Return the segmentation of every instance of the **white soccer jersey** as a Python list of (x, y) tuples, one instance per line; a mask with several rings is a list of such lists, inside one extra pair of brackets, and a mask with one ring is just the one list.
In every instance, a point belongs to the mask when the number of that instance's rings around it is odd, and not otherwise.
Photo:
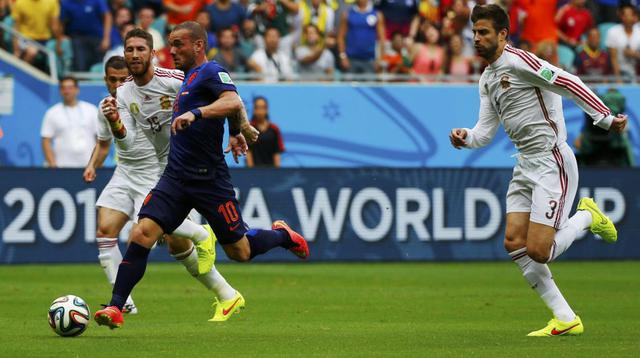
[(549, 151), (565, 142), (567, 137), (562, 107), (562, 96), (571, 98), (588, 114), (593, 118), (594, 124), (606, 129), (610, 127), (613, 119), (608, 108), (601, 101), (579, 78), (556, 67), (528, 52), (507, 45), (499, 58), (485, 69), (479, 81), (480, 101), (479, 120), (473, 129), (467, 129), (468, 134), (466, 140), (468, 148), (477, 148), (488, 144), (494, 136), (499, 125), (503, 125), (506, 132), (520, 153), (531, 154)]
[(154, 68), (154, 75), (148, 84), (141, 86), (136, 85), (131, 75), (127, 80), (117, 91), (117, 105), (120, 116), (123, 121), (134, 120), (136, 124), (136, 131), (132, 133), (128, 132), (124, 140), (118, 140), (126, 146), (132, 146), (136, 141), (136, 137), (142, 133), (151, 143), (161, 163), (165, 166), (169, 150), (170, 128), (174, 101), (184, 78), (183, 71), (158, 68)]
[[(159, 163), (155, 149), (144, 134), (137, 135), (139, 129), (137, 124), (131, 116), (126, 116), (121, 119), (127, 130), (127, 135), (134, 139), (131, 145), (128, 146), (116, 141), (116, 150), (118, 166), (126, 167), (127, 169), (142, 170), (157, 168)], [(98, 140), (109, 141), (113, 140), (113, 136), (108, 121), (100, 109), (98, 112)], [(101, 108), (104, 101), (111, 97), (107, 97), (100, 102), (98, 107)]]

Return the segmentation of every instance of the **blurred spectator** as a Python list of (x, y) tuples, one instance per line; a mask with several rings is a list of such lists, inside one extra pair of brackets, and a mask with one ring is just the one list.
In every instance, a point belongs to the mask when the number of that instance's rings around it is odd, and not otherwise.
[(334, 30), (335, 18), (334, 10), (329, 6), (325, 0), (301, 0), (297, 3), (298, 7), (298, 14), (295, 22), (296, 26), (295, 30), (304, 42), (305, 33), (303, 31), (307, 25), (313, 24), (319, 32), (320, 36), (323, 37)]
[(446, 55), (445, 50), (439, 43), (439, 37), (440, 35), (437, 28), (431, 23), (426, 22), (421, 26), (422, 37), (425, 43), (419, 42), (413, 45), (411, 52), (411, 57), (413, 65), (412, 69), (415, 74), (424, 75), (436, 75), (444, 73), (444, 64)]
[(160, 32), (151, 26), (155, 19), (155, 12), (153, 8), (148, 6), (140, 8), (137, 13), (138, 26), (147, 32), (150, 33), (153, 39), (153, 46), (156, 51), (161, 49), (165, 46), (163, 37)]
[(295, 1), (289, 0), (251, 0), (248, 9), (249, 16), (253, 17), (256, 23), (257, 31), (262, 34), (266, 33), (266, 29), (272, 27), (277, 29), (281, 37), (287, 36), (290, 31), (290, 25), (288, 19), (289, 15), (297, 13), (298, 9)]
[(333, 72), (335, 65), (335, 60), (333, 54), (326, 48), (319, 29), (314, 24), (309, 24), (305, 26), (303, 36), (304, 44), (296, 48), (295, 52), (296, 58), (299, 64), (298, 69), (300, 74), (305, 75), (314, 75), (314, 77), (324, 77), (328, 79), (332, 78)]
[(201, 10), (197, 15), (195, 21), (203, 27), (207, 33), (207, 52), (206, 50), (207, 58), (209, 59), (213, 58), (214, 55), (215, 57), (216, 49), (218, 46), (218, 41), (216, 35), (210, 31), (211, 18), (209, 12), (205, 10)]
[(282, 78), (287, 79), (291, 79), (294, 75), (290, 58), (289, 53), (280, 49), (280, 36), (279, 31), (275, 28), (268, 28), (264, 35), (265, 49), (258, 49), (253, 53), (248, 62), (249, 67), (255, 72), (262, 74), (265, 81), (271, 82), (275, 82)]
[(278, 127), (270, 121), (268, 110), (268, 103), (265, 97), (256, 97), (253, 101), (253, 113), (251, 123), (252, 126), (259, 130), (260, 134), (257, 141), (249, 147), (246, 159), (247, 167), (272, 167), (279, 168), (281, 165), (281, 155), (285, 150), (282, 136)]
[(110, 34), (111, 36), (112, 17), (106, 0), (61, 0), (61, 13), (60, 18), (66, 35), (70, 37), (73, 51), (73, 56), (72, 69), (76, 71), (88, 71), (93, 64), (101, 62), (104, 54), (111, 46)]
[[(59, 21), (60, 9), (58, 0), (17, 0), (13, 5), (11, 15), (14, 21), (14, 29), (27, 38), (33, 40), (42, 45), (46, 45), (47, 41), (53, 37), (53, 31), (59, 31)], [(37, 47), (15, 36), (13, 38), (13, 51), (14, 55), (33, 65), (39, 52)], [(46, 69), (41, 64), (40, 68)]]
[(402, 74), (406, 74), (410, 72), (411, 66), (411, 62), (409, 58), (409, 54), (404, 44), (404, 37), (400, 32), (396, 32), (392, 35), (391, 42), (391, 50), (385, 53), (382, 59), (383, 65), (386, 73)]
[[(6, 18), (11, 16), (11, 7), (12, 1), (10, 0), (0, 0), (0, 22), (4, 22)], [(5, 35), (4, 28), (0, 27), (0, 48), (7, 49), (9, 49), (9, 45), (5, 40)]]
[[(585, 122), (580, 136), (576, 139), (575, 144), (577, 151), (578, 164), (589, 166), (618, 167), (629, 167), (633, 165), (633, 158), (631, 150), (631, 146), (627, 137), (627, 133), (618, 133), (605, 130), (593, 125), (593, 119), (589, 116), (585, 114)], [(626, 105), (626, 99), (620, 92), (613, 88), (611, 88), (604, 94), (600, 96), (605, 105), (610, 109), (613, 115), (624, 113)]]
[(123, 25), (128, 23), (132, 23), (134, 19), (132, 11), (127, 7), (119, 7), (114, 13), (114, 21), (112, 26), (111, 35), (111, 48), (113, 48), (122, 45), (123, 39), (120, 34), (120, 30)]
[(552, 41), (548, 40), (546, 41), (542, 41), (538, 43), (536, 47), (534, 52), (536, 56), (548, 62), (553, 64), (557, 64), (557, 44)]
[(246, 11), (244, 7), (238, 3), (230, 0), (217, 0), (212, 4), (207, 6), (207, 10), (209, 13), (212, 20), (210, 30), (215, 33), (216, 33), (225, 28), (231, 28), (236, 33), (238, 32), (242, 23), (246, 16)]
[(526, 13), (517, 0), (499, 0), (495, 3), (502, 7), (508, 13), (510, 22), (509, 39), (516, 47), (519, 46), (522, 27), (521, 25), (526, 15)]
[(109, 2), (112, 13), (116, 13), (119, 9), (124, 8), (130, 8), (129, 0), (110, 0)]
[[(202, 10), (204, 9), (208, 1), (206, 0), (163, 0), (162, 3), (166, 12), (167, 18), (167, 23), (170, 29), (185, 21), (192, 21), (196, 19), (196, 15)], [(215, 46), (209, 46), (212, 48)]]
[(264, 48), (264, 40), (261, 35), (257, 33), (257, 29), (255, 20), (251, 18), (246, 18), (243, 22), (240, 34), (239, 42), (239, 46), (246, 57), (250, 57), (253, 52), (258, 48)]
[(581, 38), (588, 30), (594, 26), (594, 21), (590, 11), (585, 6), (586, 0), (571, 0), (569, 3), (561, 7), (556, 14), (555, 19), (556, 24), (558, 27), (558, 37), (561, 43), (574, 48), (580, 45)]
[(246, 72), (247, 68), (247, 59), (240, 48), (236, 46), (236, 36), (230, 28), (219, 31), (219, 47), (217, 52), (213, 59), (217, 62), (229, 72)]
[(375, 8), (381, 12), (384, 16), (385, 33), (386, 39), (391, 39), (394, 32), (400, 32), (405, 37), (409, 37), (412, 23), (418, 23), (418, 6), (419, 0), (375, 0)]
[[(587, 40), (585, 44), (576, 55), (574, 63), (577, 75), (596, 76), (603, 76), (610, 75), (612, 72), (609, 54), (606, 50), (600, 48), (600, 34), (598, 28), (592, 28), (587, 33)], [(582, 78), (587, 82), (589, 78)]]
[[(103, 64), (107, 64), (106, 63), (108, 59), (114, 56), (124, 56), (124, 43), (122, 42), (117, 46), (113, 47), (105, 53), (103, 60)], [(135, 25), (132, 23), (126, 23), (120, 26), (119, 32), (119, 36), (124, 39), (129, 31), (135, 29)]]
[(473, 58), (463, 54), (463, 45), (462, 36), (456, 34), (450, 38), (449, 42), (448, 53), (446, 57), (445, 69), (445, 73), (454, 76), (464, 77), (473, 73)]
[(623, 4), (619, 10), (619, 15), (621, 23), (610, 28), (606, 36), (606, 45), (609, 51), (614, 75), (621, 81), (635, 81), (636, 71), (636, 63), (640, 56), (640, 28), (637, 24), (638, 19), (636, 8), (629, 4)]
[(65, 77), (60, 80), (59, 89), (63, 101), (50, 108), (45, 114), (41, 128), (42, 146), (46, 162), (48, 167), (84, 167), (88, 163), (92, 150), (96, 144), (97, 126), (97, 107), (89, 103), (77, 100), (79, 89), (77, 79), (70, 77)]
[(557, 28), (554, 18), (557, 6), (557, 0), (517, 0), (517, 4), (522, 7), (526, 15), (524, 18), (521, 40), (529, 43), (533, 53), (537, 51), (538, 44), (542, 42), (550, 42), (556, 44), (558, 35)]
[(355, 73), (374, 73), (376, 68), (376, 43), (379, 48), (378, 56), (384, 56), (385, 50), (385, 40), (384, 15), (379, 11), (375, 10), (369, 0), (356, 0), (356, 3), (349, 8), (349, 10), (342, 13), (338, 35), (337, 39), (341, 66), (344, 71)]
[(145, 7), (149, 7), (153, 9), (155, 14), (162, 14), (164, 10), (163, 4), (163, 0), (130, 0), (132, 7), (133, 12), (137, 14), (139, 10)]
[(594, 2), (596, 10), (594, 13), (596, 15), (596, 19), (597, 23), (609, 23), (616, 22), (618, 18), (617, 14), (620, 0), (595, 0)]

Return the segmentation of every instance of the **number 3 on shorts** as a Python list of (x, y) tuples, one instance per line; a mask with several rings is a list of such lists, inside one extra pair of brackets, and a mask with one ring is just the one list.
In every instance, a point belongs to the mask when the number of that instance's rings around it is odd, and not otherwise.
[(545, 214), (545, 215), (547, 219), (551, 219), (555, 216), (557, 205), (558, 204), (556, 200), (550, 200), (549, 203), (550, 211), (546, 213)]

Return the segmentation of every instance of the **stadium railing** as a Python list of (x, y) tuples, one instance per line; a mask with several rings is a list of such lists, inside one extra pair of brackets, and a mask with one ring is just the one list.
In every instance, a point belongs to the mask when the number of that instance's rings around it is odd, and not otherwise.
[[(28, 44), (37, 48), (39, 52), (43, 53), (46, 57), (47, 62), (49, 70), (48, 73), (41, 70), (38, 70), (46, 76), (50, 78), (50, 81), (57, 82), (59, 77), (59, 72), (57, 58), (55, 51), (52, 50), (41, 44), (26, 37), (21, 33), (15, 30), (10, 26), (4, 22), (0, 22), (0, 27), (5, 32), (10, 34), (11, 38), (16, 37), (21, 41), (28, 43)], [(35, 66), (30, 66), (34, 69), (38, 69)]]

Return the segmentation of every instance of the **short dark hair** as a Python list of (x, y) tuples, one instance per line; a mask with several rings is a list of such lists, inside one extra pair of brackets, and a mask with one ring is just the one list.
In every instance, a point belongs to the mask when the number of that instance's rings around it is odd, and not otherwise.
[(186, 30), (190, 33), (192, 41), (202, 40), (205, 44), (205, 48), (208, 48), (208, 38), (206, 30), (198, 23), (194, 21), (186, 21), (181, 23), (174, 27), (173, 32), (180, 30)]
[(479, 19), (491, 20), (496, 33), (503, 29), (507, 30), (508, 35), (510, 31), (510, 22), (509, 17), (506, 11), (501, 7), (497, 5), (493, 4), (487, 5), (476, 5), (473, 9), (471, 15), (471, 22), (476, 23)]
[(59, 87), (62, 87), (63, 82), (67, 81), (71, 81), (73, 82), (75, 87), (78, 87), (78, 81), (75, 77), (68, 75), (61, 78), (60, 77), (59, 83)]
[(151, 51), (152, 49), (153, 51), (153, 38), (151, 34), (144, 30), (140, 28), (136, 28), (126, 33), (125, 39), (124, 41), (126, 46), (126, 41), (131, 38), (141, 38), (145, 40)]
[(105, 76), (107, 73), (107, 69), (110, 68), (116, 69), (118, 70), (126, 68), (126, 64), (125, 60), (123, 56), (113, 56), (109, 58), (105, 64)]

